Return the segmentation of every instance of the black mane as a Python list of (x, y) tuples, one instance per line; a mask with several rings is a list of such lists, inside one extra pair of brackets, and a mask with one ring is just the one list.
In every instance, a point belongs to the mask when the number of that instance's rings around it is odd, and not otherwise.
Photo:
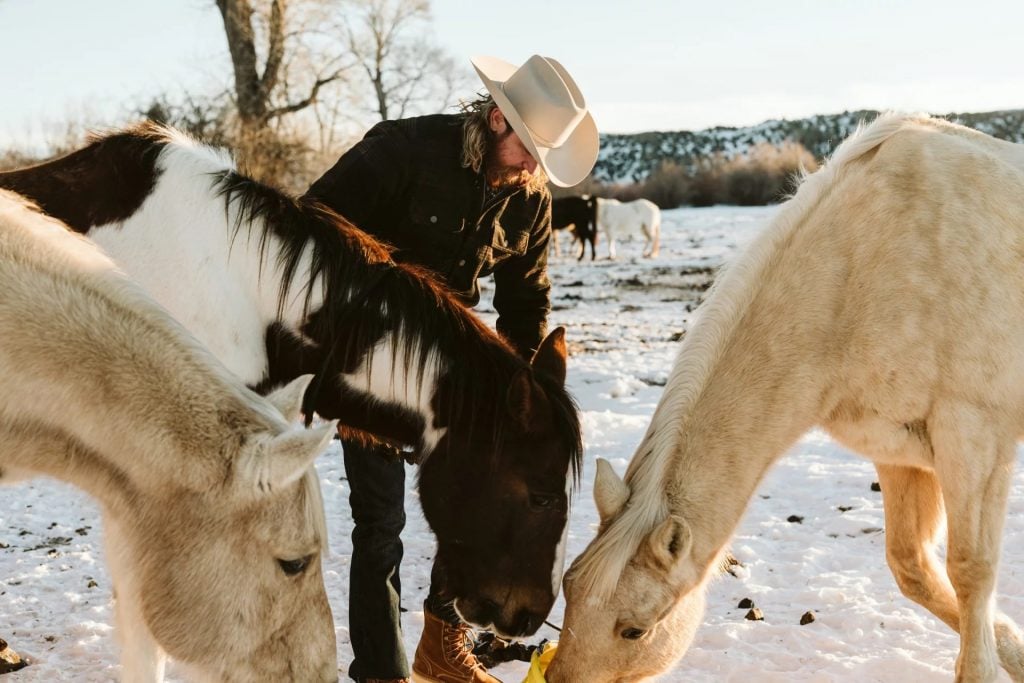
[[(405, 365), (416, 368), (418, 381), (425, 375), (431, 346), (436, 347), (449, 363), (443, 381), (451, 400), (446, 415), (439, 416), (444, 424), (503, 424), (487, 412), (504, 410), (510, 378), (519, 370), (530, 367), (511, 347), (473, 314), (426, 269), (391, 260), (391, 248), (362, 231), (334, 211), (314, 200), (294, 197), (232, 171), (226, 171), (215, 180), (216, 191), (225, 199), (225, 212), (235, 206), (235, 240), (246, 223), (257, 231), (264, 262), (268, 254), (270, 237), (278, 239), (281, 246), (276, 259), (284, 284), (278, 303), (282, 310), (304, 254), (311, 246), (311, 264), (303, 285), (306, 325), (302, 331), (315, 341), (330, 340), (337, 346), (323, 349), (317, 359), (323, 369), (350, 373), (373, 345), (389, 330), (401, 341), (393, 352), (404, 354)], [(533, 376), (549, 398), (553, 413), (552, 418), (571, 451), (571, 468), (574, 480), (578, 483), (582, 459), (582, 440), (577, 407), (564, 387), (541, 372)], [(322, 308), (312, 310), (312, 294), (318, 281), (325, 291)], [(498, 444), (503, 435), (494, 432), (490, 437)]]

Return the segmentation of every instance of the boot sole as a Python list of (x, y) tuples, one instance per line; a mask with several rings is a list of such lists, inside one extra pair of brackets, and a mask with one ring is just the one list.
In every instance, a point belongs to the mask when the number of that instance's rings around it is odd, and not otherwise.
[(414, 671), (411, 675), (411, 682), (414, 683), (445, 683), (439, 679), (438, 679), (420, 674)]

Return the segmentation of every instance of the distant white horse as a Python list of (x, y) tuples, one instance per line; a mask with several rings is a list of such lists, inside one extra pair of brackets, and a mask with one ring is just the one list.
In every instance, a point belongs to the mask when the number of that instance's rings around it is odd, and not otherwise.
[(657, 258), (660, 248), (661, 213), (657, 205), (646, 199), (638, 199), (624, 203), (614, 199), (597, 198), (597, 230), (605, 236), (608, 244), (609, 258), (616, 259), (616, 239), (630, 239), (635, 235), (642, 235), (645, 241), (643, 256), (647, 258)]
[[(941, 120), (887, 114), (844, 143), (829, 164), (808, 178), (763, 234), (720, 276), (695, 326), (687, 334), (661, 400), (623, 481), (604, 462), (598, 469), (594, 492), (601, 518), (599, 533), (566, 576), (567, 611), (560, 648), (546, 676), (549, 683), (631, 681), (662, 672), (684, 653), (699, 622), (704, 587), (767, 468), (814, 424), (875, 462), (885, 500), (887, 560), (902, 591), (961, 634), (956, 681), (994, 681), (1000, 662), (1014, 681), (1024, 681), (1024, 638), (1014, 621), (996, 610), (994, 595), (1003, 521), (1017, 442), (1024, 432), (1024, 148)], [(949, 531), (945, 568), (933, 550), (944, 521)]]
[(0, 480), (7, 482), (21, 476), (47, 475), (81, 487), (101, 502), (122, 648), (122, 678), (133, 682), (162, 681), (165, 651), (194, 669), (197, 676), (220, 681), (338, 680), (334, 626), (322, 579), (319, 553), (327, 540), (318, 480), (311, 464), (335, 432), (335, 423), (308, 430), (292, 426), (310, 377), (299, 378), (265, 400), (247, 389), (171, 318), (122, 275), (96, 247), (9, 192), (0, 190)]

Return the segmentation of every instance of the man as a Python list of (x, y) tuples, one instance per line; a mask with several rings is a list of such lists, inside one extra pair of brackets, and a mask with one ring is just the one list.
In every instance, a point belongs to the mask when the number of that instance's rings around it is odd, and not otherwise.
[[(490, 94), (464, 106), (462, 114), (429, 116), (379, 123), (308, 190), (308, 196), (322, 201), (363, 229), (396, 247), (395, 259), (427, 266), (471, 307), (479, 300), (478, 278), (494, 274), (497, 330), (528, 360), (546, 333), (550, 284), (546, 273), (551, 198), (546, 182), (568, 187), (582, 181), (594, 165), (598, 149), (597, 129), (576, 83), (557, 61), (535, 55), (520, 67), (486, 56), (471, 60)], [(410, 674), (401, 634), (399, 565), (403, 554), (400, 534), (404, 524), (404, 463), (397, 453), (345, 442), (344, 457), (354, 521), (350, 597), (350, 633), (354, 656), (348, 675), (360, 682), (408, 682)], [(496, 683), (472, 654), (472, 633), (440, 595), (444, 579), (436, 564), (424, 608), (425, 625), (414, 659), (412, 680), (425, 683)]]

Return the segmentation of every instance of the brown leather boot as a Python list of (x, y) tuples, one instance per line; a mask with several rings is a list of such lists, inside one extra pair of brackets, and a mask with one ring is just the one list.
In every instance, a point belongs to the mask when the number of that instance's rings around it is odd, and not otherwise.
[(472, 629), (466, 624), (451, 625), (428, 611), (424, 609), (424, 628), (415, 655), (412, 669), (412, 683), (502, 683), (499, 679), (489, 675), (483, 666), (472, 653), (473, 645)]

